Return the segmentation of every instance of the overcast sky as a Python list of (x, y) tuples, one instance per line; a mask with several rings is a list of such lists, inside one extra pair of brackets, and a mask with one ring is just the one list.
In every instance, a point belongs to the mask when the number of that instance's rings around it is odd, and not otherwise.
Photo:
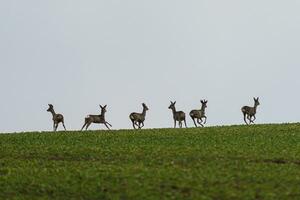
[[(241, 105), (253, 105), (252, 97), (259, 96), (261, 103), (257, 115), (257, 123), (300, 122), (300, 91), (300, 0), (253, 0), (249, 1), (231, 0), (112, 0), (108, 1), (100, 0), (79, 1), (69, 0), (5, 0), (0, 3), (0, 87), (1, 91), (0, 106), (0, 132), (52, 130), (52, 115), (46, 112), (48, 103), (53, 103), (56, 112), (64, 114), (67, 129), (80, 129), (87, 114), (96, 114), (100, 112), (99, 104), (108, 104), (106, 117), (115, 129), (131, 128), (131, 123), (128, 116), (132, 111), (141, 112), (142, 108), (141, 103), (145, 102), (150, 109), (146, 117), (145, 128), (173, 127), (172, 114), (168, 108), (170, 100), (177, 101), (177, 110), (183, 110), (188, 115), (190, 109), (200, 108), (200, 99), (208, 99), (207, 117), (209, 126), (242, 123)], [(104, 125), (91, 125), (92, 129), (105, 129)], [(192, 122), (188, 116), (187, 125), (192, 126)]]

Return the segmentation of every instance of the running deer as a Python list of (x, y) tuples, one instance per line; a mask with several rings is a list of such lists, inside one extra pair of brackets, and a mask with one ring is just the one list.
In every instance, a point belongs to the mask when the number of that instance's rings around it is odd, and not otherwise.
[(62, 123), (63, 126), (65, 130), (66, 130), (64, 122), (64, 118), (62, 114), (56, 114), (54, 110), (54, 108), (52, 104), (48, 104), (49, 108), (48, 107), (47, 112), (51, 112), (51, 113), (53, 117), (52, 116), (53, 124), (53, 131), (56, 131), (58, 127), (59, 123)]
[(136, 129), (136, 125), (140, 130), (143, 126), (144, 128), (144, 124), (146, 113), (146, 111), (149, 110), (145, 103), (142, 103), (143, 109), (142, 113), (138, 113), (134, 112), (129, 115), (130, 120), (132, 121), (132, 125), (134, 129)]
[(200, 101), (202, 105), (200, 110), (193, 110), (190, 112), (190, 116), (192, 119), (196, 127), (197, 127), (197, 125), (195, 119), (197, 119), (197, 123), (202, 127), (204, 127), (203, 123), (202, 125), (203, 119), (202, 121), (203, 117), (205, 119), (204, 124), (206, 123), (207, 118), (205, 114), (205, 110), (207, 107), (207, 102), (209, 101), (205, 100), (202, 100)]
[(176, 121), (180, 122), (179, 123), (179, 127), (182, 128), (182, 121), (184, 121), (185, 125), (186, 129), (187, 128), (185, 116), (185, 113), (182, 111), (176, 111), (175, 104), (176, 104), (176, 100), (175, 102), (170, 101), (171, 104), (170, 105), (168, 108), (172, 110), (174, 123), (174, 128), (176, 128)]
[[(252, 98), (254, 99), (254, 107), (247, 106), (243, 106), (241, 109), (242, 112), (244, 117), (244, 122), (248, 125), (255, 122), (253, 121), (257, 118), (255, 117), (258, 105), (260, 105), (259, 101), (259, 97), (256, 98)], [(249, 124), (246, 119), (246, 117), (249, 121)], [(253, 120), (251, 119), (254, 118)]]
[(107, 105), (103, 106), (100, 105), (101, 110), (101, 114), (99, 115), (89, 115), (85, 118), (85, 122), (81, 130), (82, 131), (86, 126), (86, 130), (87, 130), (89, 126), (93, 123), (104, 124), (107, 128), (108, 129), (110, 130), (109, 126), (112, 127), (112, 125), (105, 120), (105, 114), (107, 110), (106, 109)]

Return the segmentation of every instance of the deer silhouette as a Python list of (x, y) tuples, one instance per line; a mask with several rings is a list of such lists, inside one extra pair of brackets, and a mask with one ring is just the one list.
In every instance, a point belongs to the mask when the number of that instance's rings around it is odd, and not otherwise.
[(82, 131), (86, 126), (86, 130), (87, 130), (89, 126), (93, 123), (104, 124), (107, 128), (108, 129), (110, 130), (109, 126), (112, 127), (112, 125), (105, 120), (105, 114), (107, 110), (106, 109), (107, 105), (103, 106), (100, 105), (101, 110), (101, 114), (99, 115), (89, 115), (85, 118), (85, 122), (81, 130)]
[(170, 105), (168, 108), (172, 110), (174, 123), (174, 128), (176, 128), (176, 121), (180, 122), (179, 123), (179, 127), (182, 128), (182, 121), (184, 121), (185, 125), (186, 129), (187, 128), (185, 116), (185, 113), (182, 111), (176, 111), (175, 104), (176, 104), (176, 100), (175, 102), (170, 101), (171, 104)]
[(49, 108), (48, 107), (47, 112), (50, 112), (51, 113), (53, 117), (52, 116), (53, 124), (53, 131), (56, 131), (58, 127), (59, 123), (62, 123), (63, 126), (65, 130), (66, 130), (64, 122), (64, 118), (62, 114), (56, 114), (54, 110), (54, 108), (52, 104), (48, 104)]
[(130, 120), (132, 121), (132, 125), (134, 129), (136, 129), (136, 125), (140, 130), (143, 126), (144, 128), (144, 124), (146, 113), (146, 111), (149, 110), (145, 103), (142, 103), (143, 109), (142, 113), (138, 113), (134, 112), (129, 115)]
[(204, 124), (206, 123), (207, 118), (205, 114), (205, 110), (207, 107), (207, 102), (209, 101), (205, 100), (202, 100), (200, 101), (202, 105), (200, 110), (193, 110), (190, 112), (190, 116), (192, 119), (196, 127), (197, 127), (197, 125), (195, 119), (197, 119), (197, 123), (202, 127), (204, 127), (203, 123), (202, 125), (203, 119), (202, 121), (203, 117), (205, 119)]
[[(244, 117), (244, 122), (248, 125), (252, 123), (256, 120), (256, 117), (255, 117), (258, 105), (260, 105), (259, 101), (259, 97), (255, 98), (253, 98), (254, 100), (254, 105), (253, 107), (247, 106), (243, 106), (241, 109), (242, 112)], [(249, 121), (249, 124), (246, 119), (246, 117)], [(255, 119), (252, 119), (253, 118)]]

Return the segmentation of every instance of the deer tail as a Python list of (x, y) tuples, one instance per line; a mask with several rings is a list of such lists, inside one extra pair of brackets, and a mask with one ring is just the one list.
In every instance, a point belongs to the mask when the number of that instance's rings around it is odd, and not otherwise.
[(194, 116), (193, 112), (190, 112), (189, 114), (192, 119)]
[(241, 109), (241, 110), (244, 115), (246, 114), (246, 110), (243, 106)]
[(84, 122), (85, 120), (85, 124), (86, 123), (89, 121), (90, 117), (88, 114), (85, 118)]
[(129, 117), (131, 121), (134, 121), (134, 117), (131, 113), (129, 116)]
[(243, 107), (241, 110), (243, 114), (244, 120), (244, 121), (248, 126), (247, 120), (246, 122), (246, 117), (247, 113), (245, 108)]

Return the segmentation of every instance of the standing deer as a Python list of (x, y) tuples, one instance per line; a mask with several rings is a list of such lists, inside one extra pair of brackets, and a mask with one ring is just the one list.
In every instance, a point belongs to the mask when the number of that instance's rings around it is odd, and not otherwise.
[(142, 103), (143, 109), (142, 113), (138, 113), (134, 112), (129, 115), (130, 120), (132, 121), (132, 125), (134, 129), (136, 129), (136, 125), (140, 130), (143, 126), (144, 128), (144, 122), (146, 114), (146, 111), (149, 110), (145, 103)]
[(197, 125), (195, 119), (197, 119), (197, 123), (202, 127), (204, 127), (203, 123), (202, 125), (203, 119), (202, 121), (203, 117), (205, 119), (204, 124), (206, 123), (207, 118), (205, 114), (205, 110), (207, 107), (207, 102), (209, 101), (205, 100), (202, 100), (200, 101), (202, 105), (200, 110), (193, 110), (190, 112), (190, 116), (192, 119), (196, 127), (197, 127)]
[(63, 126), (65, 130), (66, 130), (64, 122), (64, 118), (62, 114), (56, 114), (54, 110), (54, 108), (52, 104), (48, 104), (49, 108), (48, 107), (47, 112), (51, 112), (51, 113), (53, 117), (52, 116), (53, 124), (53, 131), (56, 131), (59, 124), (60, 123), (62, 123)]
[(112, 125), (105, 120), (105, 114), (107, 110), (106, 109), (107, 105), (103, 106), (100, 105), (101, 110), (101, 114), (99, 115), (89, 115), (85, 118), (85, 122), (81, 130), (82, 131), (86, 126), (86, 130), (87, 130), (89, 126), (93, 123), (95, 123), (104, 124), (107, 128), (108, 129), (110, 130), (109, 126), (112, 127)]
[[(248, 125), (255, 122), (253, 121), (257, 118), (255, 116), (257, 109), (258, 105), (260, 105), (259, 101), (259, 97), (256, 98), (252, 98), (254, 99), (254, 107), (247, 106), (243, 106), (241, 109), (242, 112), (244, 117), (244, 122)], [(249, 124), (246, 120), (246, 117), (249, 121)], [(252, 117), (254, 118), (252, 121)]]
[(182, 128), (182, 121), (184, 121), (185, 125), (186, 129), (187, 128), (185, 116), (185, 113), (182, 111), (176, 111), (175, 104), (176, 104), (176, 100), (175, 102), (170, 101), (171, 104), (170, 105), (168, 108), (172, 110), (174, 123), (174, 128), (176, 128), (176, 121), (180, 122), (179, 123), (179, 127)]

